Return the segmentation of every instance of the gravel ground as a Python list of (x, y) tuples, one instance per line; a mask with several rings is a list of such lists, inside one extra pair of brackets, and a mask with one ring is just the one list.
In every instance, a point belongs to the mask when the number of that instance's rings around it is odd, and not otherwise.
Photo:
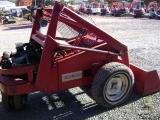
[[(7, 112), (2, 108), (1, 99), (0, 95), (0, 120), (15, 120), (19, 119), (28, 120), (39, 120), (43, 119), (48, 120), (52, 119), (63, 120), (63, 119), (70, 120), (78, 120), (85, 119), (92, 120), (90, 119), (99, 120), (135, 120), (160, 120), (160, 92), (150, 95), (143, 97), (135, 92), (133, 92), (129, 99), (125, 103), (125, 104), (112, 109), (105, 109), (100, 106), (92, 99), (90, 89), (81, 87), (76, 87), (62, 92), (50, 94), (50, 95), (39, 92), (29, 94), (28, 99), (28, 105), (26, 109), (22, 111), (17, 111)], [(130, 59), (132, 63), (143, 68), (149, 71), (156, 69), (160, 74), (160, 66), (158, 63), (160, 60), (160, 41), (159, 43), (160, 38), (159, 34), (160, 28), (160, 21), (156, 20), (152, 20), (144, 18), (136, 19), (129, 17), (116, 17), (96, 16), (92, 16), (97, 25), (111, 35), (125, 44), (129, 47)], [(18, 42), (27, 42), (29, 39), (32, 26), (29, 22), (25, 23), (4, 26), (0, 25), (0, 55), (5, 50), (9, 51), (14, 49), (14, 44)]]

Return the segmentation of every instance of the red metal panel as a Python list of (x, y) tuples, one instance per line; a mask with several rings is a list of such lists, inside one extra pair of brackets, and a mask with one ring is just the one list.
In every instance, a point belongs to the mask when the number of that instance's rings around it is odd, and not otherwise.
[(143, 70), (135, 66), (130, 64), (130, 67), (133, 73), (134, 73), (135, 83), (135, 90), (142, 94), (143, 94), (145, 81), (146, 77), (146, 71)]
[(5, 85), (1, 83), (0, 82), (0, 87), (2, 92), (8, 95), (13, 95), (11, 96), (15, 95), (19, 95), (31, 92), (39, 91), (35, 88), (34, 84), (30, 84), (30, 83), (23, 84), (12, 86)]
[(143, 69), (137, 67), (133, 65), (130, 65), (130, 67), (134, 74), (135, 80), (135, 90), (141, 94), (143, 95), (147, 95), (158, 91), (160, 90), (160, 80), (156, 71), (152, 71), (146, 72), (148, 71), (142, 70)]
[(148, 72), (147, 73), (147, 74), (144, 86), (144, 91), (143, 95), (147, 95), (158, 91), (160, 90), (160, 79), (159, 78), (156, 70)]
[[(56, 74), (55, 72), (53, 73), (52, 74), (51, 68), (53, 64), (53, 60), (52, 55), (55, 53), (52, 51), (57, 49), (57, 44), (53, 39), (52, 41), (51, 36), (54, 40), (55, 39), (57, 26), (57, 23), (61, 8), (60, 10), (60, 8), (59, 5), (55, 6), (53, 10), (51, 19), (48, 30), (47, 35), (44, 46), (42, 55), (40, 63), (37, 77), (36, 82), (36, 88), (37, 86), (40, 90), (45, 91), (46, 91), (47, 88), (51, 81), (53, 82), (53, 80), (51, 79), (55, 78), (54, 81), (55, 84), (52, 85), (54, 85), (53, 88), (56, 89), (57, 89), (58, 85), (56, 84), (58, 80), (56, 77), (57, 72)], [(52, 76), (54, 73), (55, 77), (53, 76), (52, 78)], [(51, 37), (47, 36), (50, 35)]]
[(10, 86), (18, 85), (27, 83), (27, 81), (19, 78), (15, 78), (4, 76), (0, 76), (0, 82), (3, 84)]
[[(46, 82), (45, 86), (46, 84), (45, 88), (46, 87), (44, 92), (47, 93), (57, 92), (59, 88), (58, 87), (58, 82), (59, 78), (58, 77), (58, 73), (57, 69), (58, 67), (57, 63), (53, 63), (55, 64), (51, 64), (53, 65), (51, 66), (49, 72), (48, 70), (49, 74), (49, 78), (42, 81)], [(43, 74), (45, 73), (47, 72), (43, 72)], [(41, 86), (43, 86), (42, 84)]]
[(10, 69), (0, 69), (0, 74), (11, 75), (24, 74), (26, 74), (31, 71), (37, 70), (38, 66), (27, 66), (25, 67), (16, 68)]
[[(59, 89), (60, 91), (63, 90), (73, 87), (79, 86), (90, 85), (94, 76), (94, 74), (92, 73), (92, 75), (90, 76), (84, 77), (84, 70), (91, 69), (92, 71), (93, 72), (94, 67), (93, 64), (96, 63), (103, 62), (104, 64), (109, 62), (112, 61), (116, 61), (116, 58), (113, 57), (107, 58), (105, 54), (100, 53), (98, 54), (95, 52), (82, 52), (78, 54), (76, 54), (67, 58), (61, 59), (63, 60), (58, 61), (58, 66), (59, 82)], [(64, 81), (62, 79), (62, 75), (77, 72), (77, 71), (81, 71), (82, 73), (82, 78), (72, 80)], [(100, 65), (99, 68), (101, 67)], [(95, 71), (94, 72), (95, 74)]]
[[(54, 53), (53, 50), (57, 49), (56, 48), (56, 43), (53, 42), (56, 42), (51, 39), (52, 38), (47, 37), (47, 39), (46, 39), (42, 55), (38, 71), (38, 74), (36, 80), (36, 87), (39, 87), (37, 88), (43, 91), (47, 91), (46, 90), (49, 84), (52, 84), (50, 83), (52, 80), (53, 87), (55, 89), (57, 89), (58, 85), (56, 84), (57, 79), (56, 75), (57, 77), (57, 72), (52, 73), (54, 72), (50, 69), (53, 67), (54, 67), (54, 69), (58, 69), (56, 67), (57, 67), (55, 64), (55, 67), (52, 65), (54, 65), (53, 57)], [(57, 70), (53, 70), (55, 71)], [(53, 80), (54, 78), (54, 81)], [(54, 82), (54, 85), (53, 83)]]
[(36, 30), (39, 30), (40, 28), (38, 19), (40, 19), (39, 12), (38, 10), (36, 13), (36, 19), (34, 21), (32, 29), (30, 39), (30, 43), (32, 40), (32, 35), (35, 34), (36, 34)]

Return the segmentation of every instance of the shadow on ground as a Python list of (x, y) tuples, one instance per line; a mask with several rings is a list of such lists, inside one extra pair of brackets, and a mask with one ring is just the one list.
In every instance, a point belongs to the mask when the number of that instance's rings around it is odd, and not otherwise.
[[(29, 94), (28, 99), (28, 103), (27, 107), (23, 110), (21, 111), (15, 110), (10, 112), (6, 112), (2, 107), (2, 103), (0, 101), (0, 113), (1, 119), (5, 119), (10, 120), (10, 119), (15, 120), (19, 119), (20, 120), (29, 120), (27, 119), (33, 120), (37, 119), (39, 120), (43, 119), (48, 120), (52, 119), (63, 120), (63, 119), (68, 120), (80, 120), (89, 118), (98, 115), (102, 113), (110, 111), (114, 109), (107, 109), (100, 106), (92, 99), (90, 89), (86, 88), (81, 88), (77, 87), (77, 88), (70, 89), (70, 90), (57, 93), (50, 94), (45, 94), (40, 92), (34, 93)], [(128, 101), (125, 102), (125, 104), (129, 104), (136, 101), (142, 97), (136, 93), (134, 91)], [(113, 108), (115, 109), (119, 108), (117, 107), (118, 108)], [(123, 106), (118, 106), (121, 107)]]

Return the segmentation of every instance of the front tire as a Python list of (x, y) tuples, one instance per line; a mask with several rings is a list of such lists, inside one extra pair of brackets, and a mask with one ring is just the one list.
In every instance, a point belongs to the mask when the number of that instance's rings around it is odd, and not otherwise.
[(120, 63), (115, 62), (111, 62), (111, 63), (106, 64), (100, 68), (100, 69), (95, 76), (93, 80), (93, 81), (91, 89), (93, 97), (97, 103), (104, 107), (109, 108), (117, 106), (123, 103), (129, 96), (132, 90), (134, 82), (134, 77), (132, 71), (126, 66)]

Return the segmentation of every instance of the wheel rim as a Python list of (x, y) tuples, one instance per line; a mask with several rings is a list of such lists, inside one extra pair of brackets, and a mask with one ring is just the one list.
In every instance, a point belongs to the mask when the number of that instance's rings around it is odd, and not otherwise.
[(122, 101), (124, 99), (128, 92), (129, 84), (128, 75), (127, 75), (124, 73), (120, 73), (112, 75), (108, 81), (108, 83), (107, 81), (104, 87), (103, 94), (106, 100), (111, 104), (116, 104), (118, 102)]

